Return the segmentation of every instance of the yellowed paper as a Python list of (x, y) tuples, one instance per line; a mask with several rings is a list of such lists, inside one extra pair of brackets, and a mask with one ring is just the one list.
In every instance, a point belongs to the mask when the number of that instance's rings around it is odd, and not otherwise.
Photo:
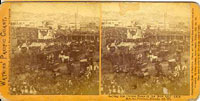
[(199, 95), (199, 80), (200, 76), (199, 59), (199, 6), (194, 3), (164, 3), (160, 2), (156, 3), (150, 2), (83, 2), (32, 2), (13, 2), (8, 0), (1, 6), (0, 13), (0, 42), (0, 74), (0, 98), (4, 100), (18, 101), (25, 100), (43, 100), (92, 101), (110, 101), (154, 100), (185, 100), (196, 99)]

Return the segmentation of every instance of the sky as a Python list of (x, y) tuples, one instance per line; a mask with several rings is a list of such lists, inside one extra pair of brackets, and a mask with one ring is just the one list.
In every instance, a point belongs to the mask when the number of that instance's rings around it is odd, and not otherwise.
[(183, 16), (181, 15), (185, 16), (189, 11), (190, 13), (190, 7), (188, 3), (143, 3), (130, 2), (126, 3), (103, 3), (102, 6), (102, 10), (105, 11), (113, 11), (120, 12), (120, 4), (125, 6), (136, 6), (134, 7), (139, 9), (135, 10), (132, 10), (132, 13), (141, 12), (151, 13), (152, 11), (152, 13), (157, 12), (157, 13), (165, 11), (167, 11), (169, 14)]
[[(122, 6), (120, 8), (120, 3), (111, 3), (113, 4), (108, 3), (104, 3), (102, 6), (102, 11), (106, 11), (107, 12), (111, 11), (120, 12), (122, 10), (123, 6), (126, 6), (126, 8), (132, 7), (133, 8), (129, 10), (125, 13), (129, 14), (132, 13), (138, 14), (136, 13), (148, 13), (146, 14), (160, 13), (167, 12), (168, 15), (183, 17), (190, 16), (190, 5), (187, 3), (134, 3), (136, 2), (130, 3), (130, 2), (126, 4), (125, 3), (121, 3)], [(127, 7), (128, 6), (130, 7)]]
[[(61, 3), (57, 2), (52, 3), (48, 3), (42, 2), (44, 3), (39, 2), (41, 3), (13, 3), (11, 7), (13, 12), (29, 12), (38, 14), (51, 13), (64, 13), (73, 14), (77, 11), (79, 12), (77, 13), (83, 16), (100, 16), (100, 4), (98, 3), (93, 2), (87, 3), (81, 2), (70, 2), (66, 3), (62, 2)], [(102, 11), (113, 11), (118, 12), (123, 14), (127, 13), (136, 13), (134, 14), (141, 13), (149, 13), (149, 14), (153, 13), (157, 13), (168, 12), (166, 13), (170, 15), (183, 16), (189, 16), (190, 8), (189, 4), (185, 3), (138, 3), (134, 2), (120, 3), (112, 3), (108, 2), (106, 3), (102, 3)], [(127, 9), (130, 8), (130, 10), (124, 12), (123, 8), (124, 9)]]
[(98, 17), (99, 15), (99, 4), (93, 3), (87, 3), (67, 2), (69, 3), (59, 2), (49, 3), (45, 2), (33, 3), (28, 2), (30, 3), (25, 2), (27, 3), (13, 3), (11, 6), (11, 11), (14, 12), (26, 12), (38, 14), (50, 14), (54, 13), (55, 14), (62, 13), (69, 14), (71, 15), (76, 13), (77, 11), (79, 15), (84, 16)]
[[(125, 2), (117, 3), (119, 2), (113, 3), (106, 2), (108, 3), (102, 3), (102, 7), (103, 15), (102, 13), (103, 18), (114, 18), (122, 21), (127, 22), (132, 19), (145, 22), (163, 22), (164, 16), (165, 14), (166, 16), (166, 22), (172, 23), (177, 21), (178, 22), (184, 22), (189, 24), (191, 13), (190, 4), (188, 3), (146, 3), (148, 2), (141, 3), (135, 2), (131, 2), (123, 3)], [(116, 12), (114, 13), (112, 15), (112, 12)], [(119, 15), (116, 15), (117, 14)]]
[[(168, 18), (166, 20), (170, 22), (179, 21), (189, 22), (190, 18), (191, 11), (190, 6), (188, 3), (152, 3), (124, 2), (114, 2), (116, 3), (110, 2), (99, 3), (93, 2), (52, 2), (54, 3), (47, 2), (43, 2), (35, 3), (31, 2), (27, 3), (13, 3), (11, 6), (11, 10), (12, 14), (11, 17), (19, 19), (24, 19), (23, 14), (19, 15), (14, 12), (19, 12), (23, 13), (24, 12), (33, 13), (37, 15), (52, 14), (65, 14), (74, 15), (77, 11), (79, 15), (86, 17), (96, 17), (100, 18), (102, 12), (102, 17), (104, 18), (108, 17), (112, 18), (116, 18), (126, 22), (126, 20), (129, 21), (130, 19), (141, 20), (148, 20), (145, 22), (156, 22), (163, 21), (163, 17), (164, 13), (166, 13)], [(120, 16), (113, 15), (108, 13), (103, 13), (106, 12), (114, 12), (120, 15)], [(45, 18), (42, 18), (48, 20), (48, 16), (45, 15)], [(32, 17), (36, 20), (37, 18)]]

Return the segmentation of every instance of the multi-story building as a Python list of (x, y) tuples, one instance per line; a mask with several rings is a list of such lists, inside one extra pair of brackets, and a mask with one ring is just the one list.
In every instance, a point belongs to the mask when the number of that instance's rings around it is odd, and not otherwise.
[(122, 24), (119, 20), (115, 19), (103, 19), (102, 23), (102, 27), (121, 27), (122, 25)]

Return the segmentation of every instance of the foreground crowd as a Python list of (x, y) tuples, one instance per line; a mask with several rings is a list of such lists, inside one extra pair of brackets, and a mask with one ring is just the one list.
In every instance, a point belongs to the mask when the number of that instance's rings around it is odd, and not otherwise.
[(26, 42), (19, 44), (17, 49), (14, 51), (14, 55), (12, 58), (11, 64), (12, 66), (10, 74), (12, 78), (10, 80), (10, 88), (11, 94), (19, 94), (17, 95), (26, 94), (66, 94), (98, 94), (98, 84), (99, 56), (98, 58), (99, 53), (98, 42), (89, 40), (87, 41), (83, 41), (71, 40), (73, 41), (53, 42), (44, 42), (32, 44), (35, 42)]
[[(123, 40), (109, 39), (107, 40), (103, 50), (102, 68), (103, 72), (102, 89), (103, 94), (145, 94), (143, 93), (150, 94), (176, 94), (176, 89), (180, 89), (181, 87), (185, 87), (184, 91), (185, 90), (189, 90), (187, 86), (189, 85), (187, 78), (188, 74), (189, 58), (189, 42), (186, 40), (181, 40), (177, 39), (171, 40), (153, 40), (146, 38), (131, 40)], [(179, 92), (180, 94), (184, 94), (184, 92)], [(171, 86), (175, 84), (177, 86)]]

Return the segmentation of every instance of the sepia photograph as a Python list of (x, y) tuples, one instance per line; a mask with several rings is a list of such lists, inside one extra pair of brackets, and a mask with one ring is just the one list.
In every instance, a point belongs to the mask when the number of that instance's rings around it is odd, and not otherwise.
[(145, 3), (129, 2), (127, 3), (123, 2), (118, 3), (102, 3), (102, 53), (101, 55), (102, 59), (101, 90), (102, 95), (139, 95), (137, 94), (145, 95), (152, 94), (159, 95), (167, 94), (174, 95), (190, 95), (190, 73), (189, 75), (190, 67), (190, 15), (191, 17), (190, 5), (186, 3)]
[(29, 3), (12, 3), (10, 15), (11, 17), (10, 23), (11, 27), (10, 40), (11, 45), (10, 50), (10, 62), (9, 81), (10, 91), (9, 89), (11, 95), (99, 95), (99, 27), (100, 21), (99, 14), (100, 16), (99, 4), (95, 3), (81, 2), (83, 3), (61, 2), (31, 2)]
[(177, 2), (145, 1), (95, 1), (79, 0), (73, 1), (59, 0), (7, 0), (0, 6), (0, 100), (28, 101), (32, 100), (51, 101), (117, 101), (148, 100), (153, 101), (160, 100), (162, 101), (167, 100), (197, 100), (199, 95), (200, 86), (199, 50), (200, 28), (200, 9), (198, 3), (194, 2), (185, 2), (181, 1)]

